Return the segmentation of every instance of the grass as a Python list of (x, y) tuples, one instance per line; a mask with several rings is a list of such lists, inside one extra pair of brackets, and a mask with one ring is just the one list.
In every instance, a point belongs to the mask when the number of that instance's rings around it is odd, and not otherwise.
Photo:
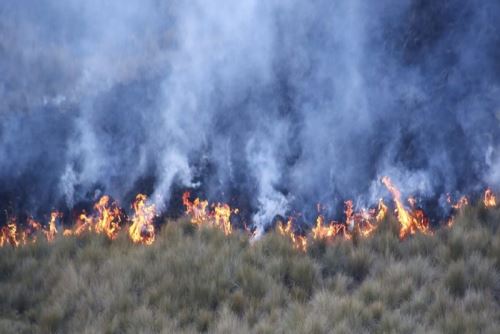
[(393, 216), (387, 219), (372, 238), (353, 241), (338, 240), (332, 243), (311, 242), (306, 254), (294, 249), (287, 238), (271, 232), (252, 244), (246, 236), (237, 232), (227, 238), (219, 229), (193, 229), (186, 220), (166, 223), (153, 246), (132, 245), (124, 234), (113, 242), (97, 235), (81, 237), (57, 238), (53, 245), (43, 242), (15, 249), (8, 247), (0, 248), (0, 332), (35, 333), (39, 332), (128, 333), (170, 333), (174, 332), (259, 333), (463, 333), (471, 332), (498, 333), (500, 321), (500, 209), (464, 208), (452, 228), (442, 228), (432, 236), (416, 235), (404, 241), (398, 239)]

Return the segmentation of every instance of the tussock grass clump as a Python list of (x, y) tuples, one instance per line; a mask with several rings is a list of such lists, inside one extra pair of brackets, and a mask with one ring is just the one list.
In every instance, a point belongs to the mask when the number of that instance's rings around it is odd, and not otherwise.
[(338, 239), (331, 242), (310, 242), (306, 253), (295, 249), (288, 239), (276, 233), (268, 233), (256, 242), (250, 242), (247, 236), (237, 231), (228, 237), (216, 229), (195, 227), (185, 219), (166, 222), (152, 247), (131, 244), (124, 232), (114, 242), (97, 235), (56, 239), (54, 243), (48, 245), (41, 237), (38, 243), (16, 249), (5, 247), (0, 249), (0, 332), (39, 333), (49, 332), (126, 333), (192, 333), (196, 332), (239, 333), (323, 333), (328, 332), (351, 333), (478, 332), (495, 333), (500, 325), (500, 210), (471, 207), (464, 209), (452, 228), (444, 227), (432, 235), (415, 235), (403, 241), (398, 240), (397, 222), (390, 216), (370, 239), (358, 238), (355, 242)]

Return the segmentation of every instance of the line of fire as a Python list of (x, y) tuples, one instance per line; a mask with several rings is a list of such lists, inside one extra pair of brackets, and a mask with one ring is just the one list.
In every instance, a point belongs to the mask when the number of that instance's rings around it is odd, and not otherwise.
[[(470, 204), (471, 200), (466, 196), (461, 196), (455, 201), (447, 194), (447, 204), (453, 213), (437, 226), (432, 226), (428, 215), (417, 203), (416, 198), (411, 196), (405, 202), (400, 191), (389, 177), (382, 177), (381, 182), (387, 189), (393, 201), (387, 202), (382, 199), (370, 208), (355, 208), (352, 200), (345, 200), (343, 219), (339, 221), (328, 219), (323, 213), (321, 204), (317, 204), (317, 216), (315, 222), (310, 223), (306, 232), (295, 223), (299, 214), (290, 216), (286, 219), (277, 219), (273, 226), (276, 231), (290, 240), (295, 248), (301, 251), (306, 251), (310, 242), (321, 240), (328, 242), (338, 238), (349, 240), (356, 238), (369, 238), (383, 224), (391, 209), (399, 225), (399, 238), (403, 240), (417, 233), (432, 235), (436, 228), (452, 228), (455, 220), (455, 214)], [(126, 233), (133, 244), (152, 245), (155, 241), (155, 236), (161, 224), (157, 223), (158, 214), (155, 205), (149, 202), (145, 194), (137, 194), (132, 204), (129, 214), (115, 201), (110, 196), (104, 195), (95, 203), (91, 212), (75, 212), (71, 224), (63, 226), (63, 214), (58, 211), (52, 211), (47, 221), (43, 222), (29, 216), (24, 222), (14, 215), (7, 216), (7, 224), (0, 229), (0, 247), (12, 246), (17, 247), (37, 242), (42, 237), (49, 243), (60, 237), (77, 237), (91, 233), (104, 235), (111, 240), (115, 240), (120, 233)], [(231, 235), (235, 230), (232, 221), (241, 211), (225, 203), (210, 203), (206, 200), (198, 198), (191, 199), (190, 193), (185, 191), (182, 198), (185, 214), (193, 225), (210, 227), (222, 230), (225, 235)], [(488, 187), (480, 197), (481, 205), (486, 208), (493, 208), (497, 206), (496, 194)], [(263, 231), (249, 229), (245, 223), (243, 228), (238, 229), (256, 241)]]

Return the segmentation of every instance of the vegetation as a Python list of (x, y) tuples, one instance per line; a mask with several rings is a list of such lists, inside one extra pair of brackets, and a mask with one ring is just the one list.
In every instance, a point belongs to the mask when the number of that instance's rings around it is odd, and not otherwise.
[(500, 325), (500, 210), (469, 207), (463, 209), (453, 226), (440, 228), (433, 236), (415, 235), (403, 241), (399, 241), (396, 220), (389, 216), (371, 239), (337, 240), (332, 243), (310, 242), (306, 253), (294, 249), (287, 238), (272, 232), (252, 244), (245, 235), (236, 232), (226, 237), (221, 230), (206, 228), (198, 229), (185, 220), (166, 223), (153, 246), (132, 245), (125, 234), (113, 241), (98, 235), (58, 238), (51, 244), (44, 241), (15, 249), (10, 247), (0, 248), (0, 332), (121, 333), (177, 332), (258, 333), (323, 333), (327, 332), (350, 333), (428, 333), (432, 332), (457, 333), (473, 332), (498, 333)]

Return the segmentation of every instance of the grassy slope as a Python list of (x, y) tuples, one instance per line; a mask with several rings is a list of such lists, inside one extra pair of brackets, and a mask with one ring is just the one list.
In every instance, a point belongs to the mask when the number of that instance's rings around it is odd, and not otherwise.
[(249, 332), (269, 333), (280, 332), (322, 333), (327, 332), (460, 332), (498, 332), (500, 324), (500, 211), (468, 207), (452, 229), (442, 229), (433, 236), (418, 235), (401, 243), (396, 236), (393, 218), (388, 220), (373, 238), (367, 240), (337, 241), (330, 245), (315, 243), (305, 255), (291, 248), (289, 241), (273, 233), (250, 246), (247, 237), (237, 234), (228, 238), (218, 231), (206, 229), (196, 230), (186, 222), (171, 223), (163, 229), (154, 245), (149, 247), (131, 245), (123, 234), (119, 240), (111, 242), (102, 237), (62, 238), (50, 246), (43, 242), (18, 249), (0, 248), (0, 332), (158, 332), (201, 331), (234, 333)]

